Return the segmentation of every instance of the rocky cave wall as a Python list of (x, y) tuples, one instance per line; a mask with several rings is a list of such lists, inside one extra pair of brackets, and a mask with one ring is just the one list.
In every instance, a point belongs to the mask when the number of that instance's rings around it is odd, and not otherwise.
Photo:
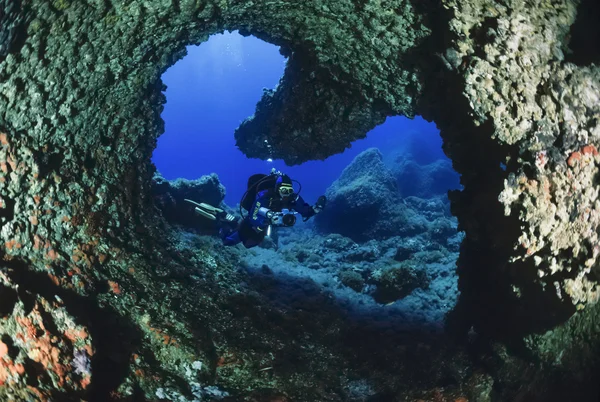
[[(89, 376), (71, 377), (62, 358), (40, 359), (39, 355), (70, 356), (76, 351), (92, 354), (90, 337), (100, 352), (109, 344), (85, 312), (100, 310), (101, 324), (111, 323), (124, 331), (117, 316), (142, 304), (143, 295), (160, 298), (171, 269), (185, 264), (169, 251), (167, 230), (153, 206), (149, 190), (153, 169), (149, 158), (162, 131), (161, 110), (165, 101), (159, 75), (185, 54), (185, 45), (202, 43), (211, 34), (234, 28), (280, 46), (290, 60), (278, 89), (266, 92), (255, 113), (236, 130), (238, 145), (248, 156), (284, 158), (290, 164), (324, 157), (340, 151), (391, 114), (422, 115), (441, 127), (445, 150), (462, 176), (463, 191), (451, 194), (453, 209), (466, 233), (459, 264), (461, 298), (450, 323), (463, 332), (472, 326), (482, 334), (511, 338), (575, 324), (567, 319), (578, 309), (577, 321), (594, 316), (598, 297), (598, 172), (600, 69), (592, 64), (569, 62), (568, 46), (579, 3), (565, 0), (513, 1), (303, 1), (159, 1), (1, 1), (0, 21), (0, 220), (2, 241), (4, 314), (15, 328), (3, 345), (29, 355), (15, 353), (0, 375), (0, 381), (18, 384), (22, 375), (78, 393), (89, 386)], [(553, 344), (555, 349), (587, 336), (560, 329), (531, 344), (535, 353), (550, 360), (554, 354), (541, 345)], [(91, 382), (97, 391), (115, 390), (125, 373)], [(93, 362), (126, 370), (131, 353), (124, 358)], [(144, 346), (148, 340), (131, 328), (131, 343)], [(48, 380), (28, 363), (54, 368)], [(57, 338), (55, 343), (31, 336), (36, 330)]]

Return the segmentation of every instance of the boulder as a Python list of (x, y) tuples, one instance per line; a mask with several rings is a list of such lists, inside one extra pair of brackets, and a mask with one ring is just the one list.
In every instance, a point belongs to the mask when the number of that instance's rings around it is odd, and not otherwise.
[(355, 241), (362, 242), (372, 239), (384, 239), (396, 235), (411, 235), (423, 232), (428, 224), (425, 218), (414, 212), (402, 202), (397, 189), (396, 180), (384, 163), (381, 152), (375, 148), (370, 148), (361, 153), (344, 170), (341, 175), (326, 191), (328, 202), (327, 208), (316, 217), (315, 221), (318, 228), (326, 233), (338, 233)]
[(381, 152), (375, 148), (370, 148), (357, 156), (350, 165), (345, 168), (341, 175), (326, 191), (328, 202), (327, 208), (317, 216), (315, 221), (319, 228), (327, 232), (337, 233), (355, 240), (365, 240), (374, 236), (378, 231), (378, 222), (388, 214), (390, 204), (398, 203), (396, 181), (383, 163)]
[(372, 295), (376, 302), (385, 304), (390, 303), (408, 296), (412, 291), (418, 288), (427, 288), (429, 283), (429, 278), (425, 270), (421, 269), (417, 269), (408, 263), (404, 263), (387, 269), (374, 271), (368, 282), (374, 284), (376, 287)]

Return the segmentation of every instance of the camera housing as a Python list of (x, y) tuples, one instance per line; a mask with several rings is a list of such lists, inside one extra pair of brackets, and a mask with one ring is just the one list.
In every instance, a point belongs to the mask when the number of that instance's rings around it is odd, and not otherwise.
[(296, 222), (296, 217), (294, 214), (290, 213), (286, 214), (284, 214), (282, 218), (282, 222), (284, 226), (293, 226)]

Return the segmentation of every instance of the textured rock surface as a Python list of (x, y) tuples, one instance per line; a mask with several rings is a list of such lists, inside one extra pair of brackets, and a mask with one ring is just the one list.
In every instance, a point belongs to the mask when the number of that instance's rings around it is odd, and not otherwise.
[[(447, 205), (439, 199), (435, 198), (425, 200), (415, 197), (402, 198), (398, 190), (397, 181), (383, 161), (381, 152), (375, 148), (370, 148), (357, 156), (344, 170), (340, 176), (327, 190), (328, 206), (324, 211), (315, 217), (316, 226), (325, 233), (339, 233), (361, 243), (373, 239), (387, 239), (394, 236), (411, 236), (421, 234), (438, 237), (435, 242), (444, 243), (450, 237), (456, 234), (456, 223), (446, 215)], [(433, 180), (423, 171), (420, 178), (427, 182)]]
[(377, 285), (377, 289), (373, 296), (376, 301), (380, 303), (390, 303), (402, 298), (409, 294), (416, 288), (426, 288), (428, 284), (428, 280), (425, 270), (416, 271), (413, 267), (406, 265), (400, 265), (383, 271), (372, 277), (373, 282)]
[[(0, 0), (0, 212), (2, 312), (0, 355), (0, 398), (28, 400), (159, 398), (198, 400), (227, 392), (236, 400), (338, 401), (372, 387), (382, 401), (398, 396), (440, 400), (474, 395), (505, 400), (584, 400), (597, 390), (598, 241), (598, 172), (600, 71), (591, 57), (566, 56), (573, 23), (584, 24), (573, 32), (586, 32), (586, 19), (575, 19), (578, 2), (566, 0), (378, 1), (174, 1), (144, 2), (44, 0), (22, 2)], [(237, 291), (244, 281), (234, 270), (235, 254), (211, 253), (197, 243), (191, 250), (174, 241), (169, 227), (156, 215), (151, 194), (152, 165), (149, 157), (162, 130), (160, 74), (184, 54), (186, 45), (200, 43), (223, 29), (239, 29), (281, 46), (291, 61), (278, 91), (266, 94), (255, 117), (237, 131), (238, 144), (249, 156), (280, 157), (294, 163), (339, 151), (389, 114), (422, 115), (437, 122), (464, 189), (452, 195), (453, 209), (466, 233), (458, 263), (460, 300), (451, 323), (465, 334), (470, 327), (480, 335), (526, 340), (526, 354), (482, 341), (476, 370), (471, 372), (465, 355), (453, 354), (436, 340), (427, 345), (439, 355), (417, 348), (411, 356), (389, 363), (387, 351), (400, 346), (400, 339), (359, 332), (376, 346), (348, 342), (344, 352), (337, 346), (344, 333), (358, 333), (316, 308), (289, 315), (252, 290)], [(389, 373), (378, 371), (366, 382), (359, 373), (373, 373), (385, 360)], [(401, 371), (407, 378), (400, 390), (395, 380)], [(400, 362), (420, 361), (418, 370)], [(85, 357), (90, 358), (91, 376), (87, 374)]]
[(283, 53), (290, 56), (286, 71), (276, 91), (266, 91), (254, 117), (244, 122), (235, 133), (238, 145), (249, 157), (281, 158), (290, 163), (298, 163), (311, 159), (322, 159), (349, 146), (352, 140), (364, 137), (367, 131), (384, 121), (386, 115), (399, 114), (415, 116), (415, 99), (420, 95), (422, 85), (418, 73), (419, 69), (412, 64), (411, 56), (424, 42), (430, 33), (430, 28), (423, 23), (424, 18), (410, 1), (396, 0), (385, 3), (366, 1), (335, 1), (294, 3), (293, 7), (282, 6), (265, 8), (254, 7), (247, 13), (255, 19), (242, 30), (285, 47)]
[(329, 206), (315, 218), (318, 226), (325, 231), (338, 233), (357, 240), (365, 241), (371, 238), (377, 238), (388, 237), (394, 234), (398, 225), (389, 222), (393, 220), (402, 222), (405, 210), (397, 210), (399, 199), (395, 180), (383, 162), (381, 152), (375, 148), (370, 148), (357, 156), (350, 165), (346, 167), (340, 176), (326, 191)]
[[(294, 302), (302, 305), (306, 303), (302, 296), (302, 290), (310, 288), (310, 297), (327, 295), (343, 314), (347, 315), (350, 322), (358, 316), (367, 320), (377, 321), (380, 316), (388, 316), (389, 320), (380, 323), (405, 332), (406, 340), (415, 341), (413, 332), (430, 330), (439, 334), (443, 332), (444, 318), (456, 303), (457, 295), (457, 277), (454, 270), (458, 252), (450, 252), (439, 245), (434, 249), (423, 236), (396, 238), (381, 241), (373, 240), (363, 244), (357, 244), (350, 239), (337, 234), (322, 235), (308, 227), (297, 227), (292, 230), (281, 230), (277, 251), (258, 249), (241, 257), (245, 263), (244, 268), (255, 275), (283, 282), (287, 280), (290, 293), (285, 298), (295, 299)], [(398, 243), (411, 244), (416, 251), (399, 263), (393, 260)], [(278, 291), (275, 287), (270, 290), (271, 296)]]
[[(597, 213), (596, 194), (598, 187), (591, 180), (597, 169), (596, 148), (600, 127), (597, 117), (600, 112), (599, 95), (600, 72), (596, 66), (581, 67), (563, 63), (569, 29), (575, 18), (577, 4), (568, 2), (542, 3), (534, 10), (516, 2), (502, 6), (484, 2), (476, 8), (468, 4), (451, 4), (456, 17), (451, 25), (456, 37), (450, 62), (458, 58), (460, 64), (449, 66), (465, 78), (464, 94), (469, 105), (456, 104), (471, 110), (474, 126), (469, 129), (473, 134), (486, 137), (468, 145), (450, 130), (445, 130), (447, 152), (455, 159), (455, 167), (463, 176), (464, 192), (454, 194), (454, 210), (467, 233), (461, 269), (464, 280), (462, 289), (466, 304), (492, 306), (502, 302), (506, 308), (490, 316), (484, 308), (476, 313), (479, 328), (498, 333), (542, 330), (565, 320), (573, 311), (573, 306), (596, 302), (595, 276), (591, 271), (596, 264)], [(477, 267), (492, 256), (495, 263), (483, 272)], [(482, 284), (488, 281), (497, 283), (493, 292), (488, 292)], [(509, 329), (502, 324), (516, 319), (520, 324)], [(456, 119), (449, 116), (439, 121), (448, 122), (456, 128)], [(502, 212), (496, 199), (505, 205)], [(506, 163), (506, 170), (499, 167)]]

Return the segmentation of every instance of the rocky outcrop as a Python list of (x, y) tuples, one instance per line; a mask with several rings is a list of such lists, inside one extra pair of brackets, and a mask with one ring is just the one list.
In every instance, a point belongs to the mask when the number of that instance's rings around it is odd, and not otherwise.
[(326, 191), (328, 202), (327, 208), (316, 217), (317, 224), (324, 231), (339, 233), (354, 239), (363, 241), (373, 238), (384, 238), (395, 234), (394, 223), (402, 219), (402, 211), (395, 212), (399, 202), (396, 184), (394, 179), (383, 162), (381, 152), (375, 148), (370, 148), (357, 156), (351, 164), (346, 167), (340, 176)]
[[(585, 400), (596, 391), (598, 335), (594, 324), (598, 309), (598, 197), (600, 73), (593, 51), (588, 58), (569, 55), (570, 33), (595, 32), (591, 22), (577, 15), (579, 1), (463, 0), (370, 2), (335, 0), (290, 3), (285, 1), (221, 2), (210, 1), (118, 2), (60, 0), (27, 2), (0, 1), (0, 213), (2, 309), (7, 324), (1, 327), (0, 397), (7, 399), (51, 399), (204, 398), (211, 393), (240, 400), (348, 400), (362, 384), (372, 384), (376, 398), (452, 399), (495, 392), (494, 398), (508, 400)], [(481, 371), (467, 377), (468, 356), (439, 344), (437, 339), (403, 359), (396, 338), (373, 336), (374, 332), (323, 309), (328, 299), (319, 299), (318, 308), (285, 311), (251, 288), (235, 269), (235, 253), (211, 253), (206, 245), (181, 243), (155, 209), (151, 188), (154, 171), (150, 158), (163, 124), (160, 74), (185, 54), (185, 46), (200, 43), (222, 30), (238, 29), (280, 46), (291, 61), (279, 87), (263, 99), (254, 117), (235, 133), (240, 148), (250, 156), (281, 157), (292, 164), (340, 151), (389, 114), (421, 115), (440, 126), (445, 148), (464, 187), (451, 195), (453, 211), (466, 234), (458, 264), (460, 299), (450, 324), (460, 335), (475, 330), (486, 347), (473, 351)], [(498, 343), (490, 345), (488, 338), (527, 347), (523, 358)], [(346, 334), (360, 334), (361, 344), (343, 352), (338, 345), (352, 345)], [(425, 349), (455, 353), (453, 359), (436, 359)], [(585, 1), (582, 13), (597, 10), (596, 2)], [(358, 380), (341, 380), (339, 367)], [(418, 369), (401, 365), (407, 361), (422, 362)]]
[[(422, 89), (417, 66), (402, 62), (426, 43), (432, 28), (423, 23), (426, 17), (411, 1), (400, 1), (380, 6), (368, 2), (330, 1), (325, 3), (308, 3), (287, 12), (276, 7), (263, 10), (260, 6), (246, 11), (257, 19), (247, 25), (240, 32), (257, 36), (268, 41), (284, 45), (281, 52), (289, 57), (285, 73), (275, 91), (265, 91), (254, 116), (246, 120), (236, 131), (237, 144), (248, 156), (266, 158), (280, 158), (292, 165), (308, 160), (324, 159), (329, 155), (343, 151), (354, 139), (363, 138), (370, 129), (383, 122), (388, 115), (395, 114), (414, 116), (416, 103)], [(257, 20), (270, 26), (275, 20), (277, 26), (270, 34), (254, 28)], [(309, 23), (305, 15), (313, 15)]]
[[(328, 206), (315, 219), (317, 226), (321, 231), (328, 233), (339, 233), (361, 243), (373, 239), (387, 239), (394, 236), (412, 236), (425, 233), (432, 238), (435, 243), (446, 243), (446, 240), (456, 234), (456, 226), (449, 217), (447, 205), (440, 199), (429, 193), (430, 199), (422, 199), (415, 197), (402, 198), (399, 193), (396, 179), (384, 163), (381, 152), (375, 148), (370, 148), (357, 156), (344, 170), (340, 176), (327, 190)], [(422, 173), (423, 180), (433, 180)]]
[[(594, 117), (598, 112), (599, 70), (594, 67), (580, 67), (563, 62), (570, 26), (576, 15), (576, 3), (565, 2), (556, 7), (543, 7), (533, 11), (515, 3), (502, 7), (480, 8), (474, 21), (471, 6), (454, 4), (456, 44), (448, 60), (448, 68), (464, 76), (466, 103), (456, 103), (451, 113), (472, 109), (475, 127), (459, 134), (456, 119), (448, 115), (440, 120), (446, 149), (462, 179), (465, 190), (452, 194), (453, 210), (467, 234), (459, 271), (464, 280), (461, 290), (464, 302), (460, 306), (481, 306), (468, 313), (481, 331), (509, 336), (548, 329), (566, 320), (574, 311), (597, 298), (590, 280), (590, 267), (595, 265), (593, 246), (596, 228), (593, 195), (595, 186), (585, 179), (596, 169), (595, 154), (598, 125)], [(506, 307), (491, 316), (486, 311), (500, 304)], [(478, 267), (491, 261), (498, 262), (483, 271)], [(482, 283), (496, 283), (491, 293)], [(511, 321), (510, 327), (498, 324)], [(464, 141), (465, 136), (479, 140)], [(460, 64), (452, 65), (452, 60), (460, 60)]]
[[(280, 82), (277, 90), (265, 90), (254, 115), (246, 119), (235, 131), (236, 145), (250, 157), (263, 158), (281, 158), (291, 165), (300, 163), (310, 159), (324, 160), (329, 155), (341, 152), (350, 145), (350, 138), (360, 138), (373, 127), (384, 122), (386, 113), (385, 109), (377, 106), (357, 93), (348, 101), (349, 83), (345, 78), (339, 87), (330, 87), (331, 72), (314, 70), (314, 61), (306, 63), (310, 55), (292, 55), (288, 60), (284, 76)], [(313, 136), (317, 131), (322, 138), (318, 139)], [(339, 105), (334, 109), (329, 105)]]

